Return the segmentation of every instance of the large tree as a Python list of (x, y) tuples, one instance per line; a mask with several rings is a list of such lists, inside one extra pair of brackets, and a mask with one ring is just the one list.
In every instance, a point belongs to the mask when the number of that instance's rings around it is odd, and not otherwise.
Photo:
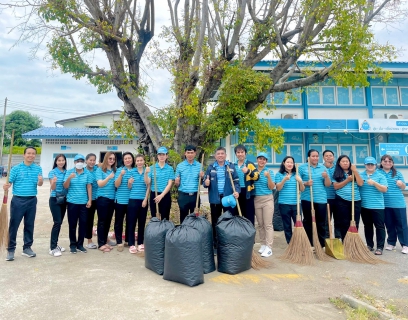
[[(182, 144), (195, 144), (203, 148), (209, 148), (218, 140), (238, 128), (242, 140), (251, 131), (255, 132), (255, 144), (260, 147), (270, 142), (278, 150), (282, 142), (282, 131), (258, 119), (259, 112), (272, 112), (265, 102), (268, 94), (292, 90), (315, 84), (329, 77), (341, 85), (367, 85), (366, 71), (370, 69), (377, 76), (388, 78), (389, 74), (379, 69), (374, 62), (393, 58), (393, 47), (375, 43), (372, 27), (379, 23), (390, 23), (407, 15), (397, 0), (168, 0), (169, 22), (162, 30), (161, 41), (151, 41), (155, 31), (155, 0), (145, 0), (143, 6), (135, 0), (17, 0), (8, 4), (26, 12), (22, 22), (19, 26), (23, 40), (46, 41), (53, 65), (65, 73), (72, 73), (75, 78), (87, 77), (100, 93), (115, 89), (124, 106), (124, 110), (134, 129), (144, 150), (152, 152), (163, 142), (181, 152)], [(150, 41), (153, 45), (153, 54), (148, 55), (152, 61), (169, 70), (173, 76), (171, 89), (175, 98), (172, 104), (154, 115), (143, 101), (147, 89), (140, 78), (140, 65)], [(254, 65), (265, 58), (277, 60), (268, 72), (257, 72), (253, 70)], [(322, 62), (324, 68), (298, 68), (299, 58)], [(106, 67), (96, 67), (91, 58), (95, 51), (100, 51), (107, 59)], [(217, 89), (220, 93), (217, 103), (210, 103), (212, 96)]]
[[(41, 146), (40, 140), (34, 139), (29, 141), (26, 139), (22, 138), (22, 134), (26, 132), (34, 130), (42, 127), (42, 120), (38, 115), (33, 115), (26, 111), (16, 110), (7, 115), (6, 116), (5, 127), (4, 146), (10, 146), (10, 140), (12, 135), (12, 131), (15, 130), (14, 145), (17, 146), (25, 146), (29, 145), (34, 146)], [(0, 123), (4, 122), (3, 121), (3, 116), (0, 117)], [(0, 130), (0, 136), (1, 134), (1, 128)]]

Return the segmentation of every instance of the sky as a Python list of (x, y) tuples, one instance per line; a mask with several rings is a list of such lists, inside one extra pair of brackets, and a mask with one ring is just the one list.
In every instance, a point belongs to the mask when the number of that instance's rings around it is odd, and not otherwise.
[[(4, 101), (7, 96), (7, 114), (16, 110), (23, 110), (39, 116), (43, 121), (43, 125), (50, 127), (55, 126), (54, 122), (59, 120), (113, 110), (121, 108), (122, 104), (115, 92), (100, 95), (96, 92), (96, 88), (89, 84), (84, 79), (76, 80), (69, 74), (61, 74), (59, 70), (51, 70), (50, 63), (44, 60), (42, 51), (35, 60), (30, 57), (30, 49), (33, 44), (27, 43), (14, 46), (20, 34), (16, 31), (9, 32), (18, 22), (10, 11), (5, 10), (0, 13), (0, 114), (3, 114)], [(171, 103), (172, 99), (170, 89), (170, 75), (166, 70), (152, 69), (146, 62), (143, 66), (143, 77), (148, 81), (149, 91), (146, 102), (156, 108), (161, 108)], [(408, 20), (393, 27), (378, 26), (375, 30), (376, 37), (379, 42), (384, 44), (387, 42), (401, 49), (397, 61), (408, 61), (408, 43), (400, 39), (406, 39), (406, 33), (408, 29)], [(160, 26), (169, 23), (167, 7), (156, 6), (156, 36), (159, 32)], [(102, 67), (104, 63), (102, 59), (98, 65)]]

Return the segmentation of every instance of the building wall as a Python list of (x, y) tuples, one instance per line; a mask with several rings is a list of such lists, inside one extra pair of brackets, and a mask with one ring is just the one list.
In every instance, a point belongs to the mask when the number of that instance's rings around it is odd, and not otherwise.
[(95, 126), (101, 126), (109, 128), (112, 124), (114, 120), (119, 120), (119, 115), (111, 114), (106, 114), (108, 115), (104, 115), (94, 116), (67, 122), (63, 123), (63, 126), (69, 128), (83, 128), (88, 127), (92, 124)]

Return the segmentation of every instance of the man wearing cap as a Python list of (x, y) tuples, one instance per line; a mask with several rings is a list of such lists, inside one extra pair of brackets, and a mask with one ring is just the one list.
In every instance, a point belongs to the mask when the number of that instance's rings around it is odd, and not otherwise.
[(33, 147), (27, 147), (24, 151), (24, 161), (11, 169), (9, 179), (9, 183), (3, 185), (3, 190), (8, 190), (13, 184), (13, 197), (11, 201), (10, 212), (9, 235), (8, 252), (6, 260), (13, 261), (16, 247), (16, 239), (19, 226), (24, 217), (24, 242), (22, 256), (35, 257), (37, 254), (32, 251), (31, 247), (33, 243), (34, 223), (36, 214), (37, 196), (37, 186), (43, 186), (43, 179), (41, 167), (34, 163), (36, 155), (36, 149)]
[[(189, 213), (193, 213), (196, 205), (196, 201), (197, 197), (199, 179), (203, 177), (205, 173), (200, 170), (201, 166), (199, 162), (195, 160), (196, 154), (196, 147), (188, 144), (185, 148), (185, 160), (177, 165), (176, 169), (176, 173), (175, 184), (178, 188), (178, 203), (180, 210), (180, 225), (184, 220)], [(200, 197), (199, 202), (198, 207), (200, 204)]]
[[(64, 178), (64, 188), (68, 189), (67, 198), (67, 206), (69, 230), (70, 248), (70, 253), (75, 254), (79, 251), (85, 253), (87, 252), (83, 245), (84, 241), (87, 217), (87, 209), (92, 205), (92, 185), (93, 179), (90, 173), (84, 170), (85, 158), (82, 154), (77, 154), (74, 159), (75, 168), (73, 168), (67, 171)], [(77, 224), (78, 226), (78, 238), (76, 234)]]
[[(238, 175), (235, 169), (235, 165), (226, 160), (226, 149), (223, 147), (217, 147), (215, 154), (216, 161), (207, 168), (205, 175), (205, 179), (203, 183), (204, 187), (209, 189), (208, 194), (210, 205), (214, 242), (215, 248), (217, 244), (216, 239), (216, 226), (218, 218), (221, 216), (222, 211), (229, 211), (233, 214), (237, 214), (235, 208), (229, 207), (224, 207), (222, 204), (222, 198), (233, 194), (236, 199), (238, 199), (240, 190), (239, 179)], [(229, 167), (232, 177), (235, 189), (235, 192), (233, 191), (227, 166)]]
[[(162, 146), (157, 151), (157, 155), (158, 161), (154, 167), (147, 167), (145, 171), (145, 183), (151, 185), (150, 205), (150, 209), (152, 217), (156, 217), (156, 203), (158, 203), (159, 211), (161, 218), (169, 220), (170, 216), (171, 202), (171, 196), (170, 191), (173, 184), (174, 178), (175, 180), (173, 168), (166, 163), (168, 156), (168, 152), (167, 148)], [(154, 175), (156, 175), (157, 187), (154, 180)]]

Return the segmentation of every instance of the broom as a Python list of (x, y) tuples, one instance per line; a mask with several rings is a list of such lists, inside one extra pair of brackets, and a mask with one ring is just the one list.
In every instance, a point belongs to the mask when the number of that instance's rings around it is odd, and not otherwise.
[[(256, 270), (258, 270), (270, 267), (271, 263), (263, 259), (257, 254), (255, 250), (253, 250), (252, 254), (251, 263), (251, 267)], [(227, 170), (228, 170), (231, 183), (234, 194), (236, 192), (235, 187), (230, 169), (228, 165), (227, 166)], [(242, 214), (240, 206), (238, 201), (236, 201), (238, 211), (240, 216), (242, 217)]]
[[(311, 184), (310, 189), (311, 206), (312, 224), (312, 234), (313, 244), (315, 249), (315, 253), (318, 259), (324, 261), (329, 261), (329, 259), (322, 248), (320, 243), (317, 231), (317, 228), (315, 214), (313, 199), (313, 187)], [(308, 162), (309, 180), (311, 180), (311, 173), (310, 158), (308, 158)]]
[[(284, 253), (280, 258), (281, 259), (288, 262), (303, 265), (312, 265), (314, 258), (310, 243), (304, 228), (301, 220), (300, 209), (300, 196), (299, 185), (296, 180), (297, 206), (297, 210), (296, 221), (290, 242)], [(296, 174), (298, 177), (298, 165), (296, 165)]]
[(360, 236), (359, 236), (355, 221), (354, 191), (354, 171), (352, 174), (352, 218), (350, 226), (344, 239), (344, 254), (347, 259), (354, 262), (372, 264), (385, 263), (385, 262), (375, 257), (369, 250), (363, 242)]
[[(8, 245), (8, 235), (9, 237), (8, 230), (8, 194), (9, 190), (4, 190), (4, 193), (3, 202), (0, 214), (0, 252), (4, 251)], [(11, 169), (11, 163), (13, 146), (14, 138), (14, 131), (13, 129), (10, 145), (9, 157), (8, 162), (8, 170), (6, 180), (6, 184), (10, 183), (9, 182), (9, 178)]]
[[(156, 175), (155, 158), (153, 155), (153, 176), (155, 188), (155, 198), (157, 198), (157, 186)], [(158, 202), (155, 201), (157, 217), (160, 221), (161, 220), (161, 216), (159, 212), (159, 207)]]
[(200, 189), (200, 184), (201, 180), (200, 175), (201, 172), (203, 167), (204, 157), (204, 152), (202, 155), (200, 170), (199, 172), (198, 183), (198, 187), (196, 200), (196, 204), (195, 209), (194, 211), (197, 217), (199, 216), (199, 205)]

